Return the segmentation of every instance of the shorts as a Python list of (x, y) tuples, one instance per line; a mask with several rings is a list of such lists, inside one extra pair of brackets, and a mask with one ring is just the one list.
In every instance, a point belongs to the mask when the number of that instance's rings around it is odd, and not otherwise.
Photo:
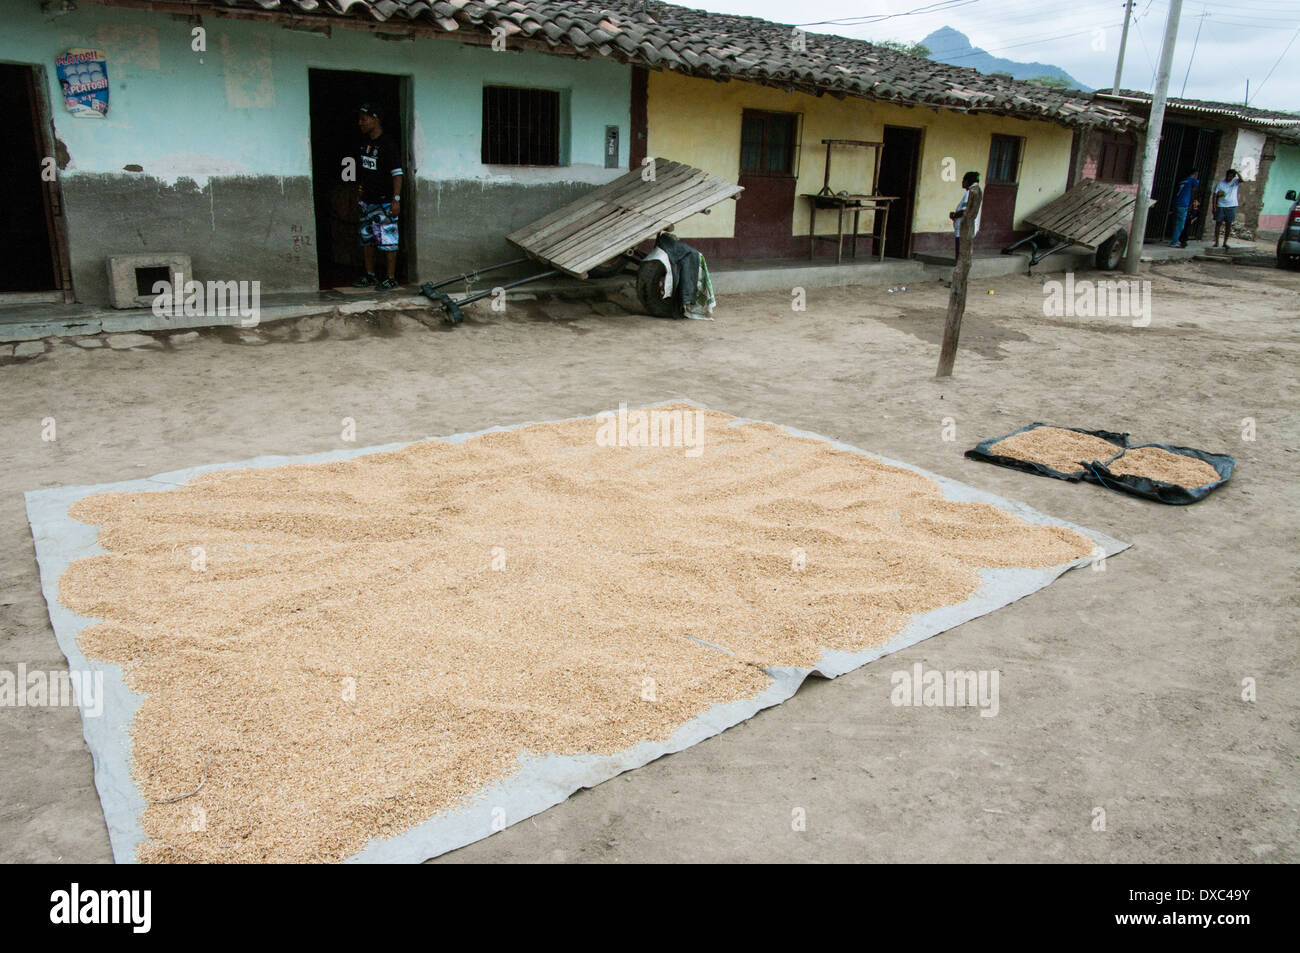
[(1215, 209), (1214, 216), (1214, 221), (1225, 223), (1235, 223), (1237, 206), (1219, 206)]
[(398, 222), (391, 218), (391, 201), (380, 203), (369, 203), (360, 201), (359, 240), (362, 247), (373, 246), (384, 252), (397, 251), (399, 242), (399, 229)]

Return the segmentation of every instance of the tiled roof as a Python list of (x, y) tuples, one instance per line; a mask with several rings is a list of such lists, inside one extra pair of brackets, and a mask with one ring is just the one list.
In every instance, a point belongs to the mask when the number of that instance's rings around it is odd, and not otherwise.
[[(1070, 125), (1123, 130), (1142, 124), (1130, 111), (1094, 100), (1088, 94), (1016, 81), (898, 53), (865, 41), (818, 33), (805, 34), (806, 50), (795, 49), (793, 27), (751, 17), (720, 14), (650, 0), (343, 0), (208, 0), (184, 5), (199, 13), (203, 7), (222, 9), (235, 16), (241, 11), (264, 11), (284, 17), (351, 17), (377, 24), (432, 27), (440, 31), (473, 35), (478, 43), (495, 28), (505, 28), (508, 44), (579, 55), (607, 57), (638, 65), (716, 79), (738, 79), (786, 89), (846, 95), (903, 104), (1040, 119)], [(111, 5), (139, 5), (139, 0), (98, 0)]]

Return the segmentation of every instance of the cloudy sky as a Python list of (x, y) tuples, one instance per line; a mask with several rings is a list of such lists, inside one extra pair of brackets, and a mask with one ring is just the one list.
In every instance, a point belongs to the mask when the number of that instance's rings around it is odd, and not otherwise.
[[(1108, 88), (1113, 80), (1124, 15), (1124, 0), (799, 0), (675, 0), (717, 12), (751, 15), (780, 22), (811, 24), (806, 28), (870, 40), (891, 39), (916, 42), (945, 24), (966, 34), (973, 45), (998, 56), (1019, 61), (1035, 61), (1060, 66), (1086, 86)], [(1300, 0), (1184, 0), (1169, 93), (1200, 99), (1242, 102), (1249, 82), (1250, 105), (1300, 113)], [(1134, 0), (1134, 22), (1130, 29), (1122, 83), (1126, 88), (1152, 89), (1170, 0)], [(843, 23), (812, 23), (837, 20)]]

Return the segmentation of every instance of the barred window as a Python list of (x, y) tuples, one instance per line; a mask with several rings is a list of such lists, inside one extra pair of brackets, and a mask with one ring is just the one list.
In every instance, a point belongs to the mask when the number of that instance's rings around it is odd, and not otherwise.
[(484, 86), (481, 161), (486, 164), (535, 165), (556, 166), (560, 164), (560, 96), (559, 91), (502, 86)]

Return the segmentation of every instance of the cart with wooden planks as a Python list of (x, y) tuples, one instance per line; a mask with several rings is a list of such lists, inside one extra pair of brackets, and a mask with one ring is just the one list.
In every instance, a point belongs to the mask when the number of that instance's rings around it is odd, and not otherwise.
[(1096, 264), (1099, 269), (1114, 270), (1124, 258), (1129, 238), (1128, 227), (1132, 219), (1136, 197), (1133, 193), (1119, 190), (1113, 185), (1089, 179), (1066, 191), (1063, 195), (1025, 217), (1025, 222), (1036, 230), (1033, 234), (1002, 249), (1002, 254), (1009, 254), (1025, 246), (1030, 247), (1030, 266), (1036, 264), (1050, 255), (1067, 247), (1080, 246), (1096, 253)]
[[(438, 282), (422, 284), (420, 293), (441, 305), (446, 321), (457, 325), (463, 318), (460, 307), (493, 294), (497, 288), (454, 299), (442, 289), (457, 282), (534, 260), (550, 267), (498, 287), (506, 289), (562, 274), (581, 279), (616, 274), (637, 257), (635, 247), (693, 214), (708, 211), (713, 206), (744, 191), (742, 187), (685, 164), (665, 159), (655, 159), (505, 237), (526, 255)], [(663, 268), (658, 262), (646, 262), (642, 265)]]

